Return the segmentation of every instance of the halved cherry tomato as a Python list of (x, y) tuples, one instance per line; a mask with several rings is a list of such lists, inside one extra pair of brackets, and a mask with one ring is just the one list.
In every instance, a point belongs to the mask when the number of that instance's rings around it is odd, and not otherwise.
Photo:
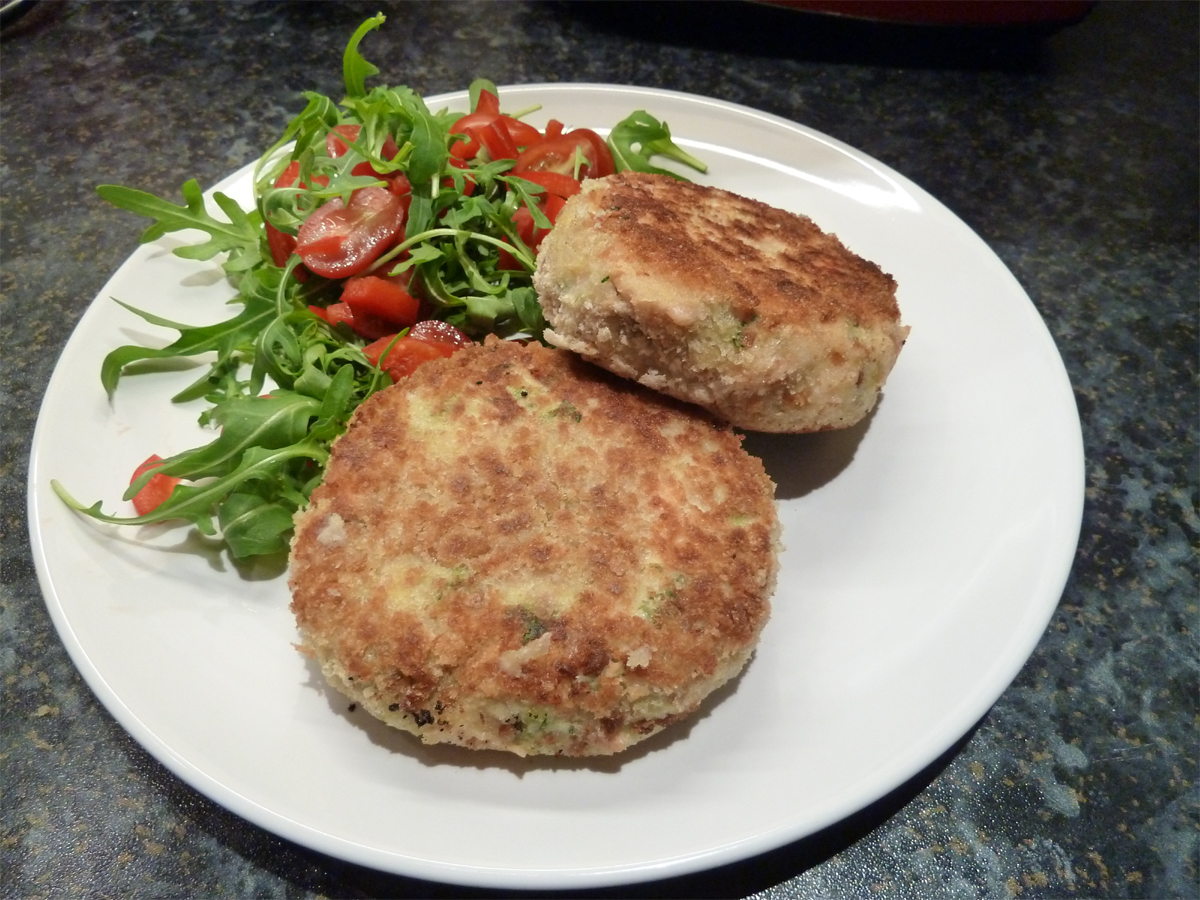
[(425, 320), (414, 325), (407, 335), (397, 340), (388, 352), (387, 347), (395, 339), (395, 335), (381, 338), (363, 349), (364, 354), (375, 364), (387, 372), (395, 383), (408, 376), (421, 364), (432, 359), (448, 357), (458, 350), (475, 343), (457, 328), (441, 320)]
[(345, 278), (359, 273), (373, 262), (392, 241), (404, 224), (405, 210), (399, 198), (384, 188), (372, 186), (355, 191), (347, 207), (339, 197), (332, 198), (310, 215), (299, 229), (296, 250), (310, 270), (329, 278)]
[(340, 300), (349, 305), (356, 319), (363, 315), (375, 316), (397, 326), (411, 326), (416, 322), (420, 304), (399, 283), (374, 275), (364, 275), (346, 280)]
[(417, 323), (411, 328), (407, 336), (411, 338), (428, 342), (445, 344), (457, 350), (470, 346), (475, 342), (458, 328), (444, 321), (436, 319), (428, 319)]
[[(136, 512), (140, 515), (147, 515), (168, 499), (176, 486), (181, 482), (180, 478), (159, 473), (152, 476), (132, 500)], [(161, 455), (153, 454), (137, 467), (129, 483), (134, 483), (143, 473), (152, 468), (162, 461)]]
[(575, 175), (575, 159), (578, 150), (586, 160), (580, 167), (578, 174), (580, 180), (589, 177), (602, 177), (613, 174), (615, 169), (611, 154), (607, 146), (597, 133), (588, 129), (576, 129), (557, 137), (549, 138), (531, 146), (521, 153), (511, 172), (518, 175), (528, 171), (548, 171), (571, 176)]

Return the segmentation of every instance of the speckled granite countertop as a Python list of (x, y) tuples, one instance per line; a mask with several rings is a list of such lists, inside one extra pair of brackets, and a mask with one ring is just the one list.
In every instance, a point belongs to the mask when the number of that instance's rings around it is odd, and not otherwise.
[(116, 725), (75, 671), (46, 614), (31, 559), (25, 514), (25, 477), (34, 421), (56, 357), (85, 307), (134, 246), (141, 224), (95, 198), (96, 182), (128, 184), (171, 197), (186, 176), (210, 185), (267, 147), (295, 109), (298, 87), (336, 93), (345, 37), (379, 5), (392, 17), (369, 56), (392, 60), (386, 75), (428, 94), (460, 88), (481, 72), (498, 82), (585, 81), (639, 84), (711, 95), (794, 119), (843, 140), (903, 172), (954, 210), (992, 246), (1031, 295), (1061, 349), (1079, 402), (1087, 457), (1087, 502), (1074, 569), (1057, 612), (1028, 665), (975, 730), (916, 780), (839, 826), (760, 858), (703, 875), (600, 893), (632, 896), (905, 897), (1196, 897), (1198, 889), (1197, 454), (1197, 4), (1101, 4), (1083, 22), (1037, 43), (979, 43), (967, 35), (936, 39), (809, 23), (782, 12), (746, 6), (605, 8), (550, 4), (136, 3), (41, 3), (5, 30), (2, 48), (2, 275), (0, 651), (0, 893), (4, 896), (454, 896), (480, 893), (375, 873), (304, 849), (241, 821), (173, 777)]

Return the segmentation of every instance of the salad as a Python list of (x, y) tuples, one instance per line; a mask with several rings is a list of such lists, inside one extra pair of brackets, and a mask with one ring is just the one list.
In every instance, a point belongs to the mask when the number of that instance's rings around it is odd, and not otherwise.
[(659, 155), (705, 172), (705, 165), (673, 143), (668, 126), (641, 109), (615, 125), (608, 137), (551, 120), (542, 131), (521, 120), (535, 109), (504, 112), (496, 86), (482, 78), (470, 84), (470, 113), (432, 112), (409, 87), (365, 86), (380, 71), (359, 53), (359, 44), (386, 19), (377, 14), (357, 28), (343, 55), (346, 96), (340, 103), (308, 91), (306, 105), (254, 168), (255, 209), (247, 211), (219, 191), (212, 198), (224, 219), (211, 215), (195, 179), (182, 185), (183, 206), (131, 188), (103, 184), (97, 191), (109, 203), (154, 220), (141, 236), (143, 244), (184, 228), (202, 231), (206, 240), (173, 251), (186, 259), (208, 260), (224, 253), (223, 269), (237, 289), (235, 316), (216, 324), (190, 326), (121, 304), (148, 323), (178, 331), (178, 338), (163, 348), (129, 344), (111, 351), (102, 363), (101, 382), (111, 397), (128, 365), (206, 354), (211, 361), (201, 378), (172, 398), (174, 402), (206, 401), (200, 423), (218, 430), (213, 442), (166, 458), (152, 455), (135, 471), (123, 499), (132, 500), (137, 516), (121, 517), (77, 501), (55, 480), (53, 490), (72, 508), (102, 522), (135, 525), (185, 519), (207, 535), (220, 535), (235, 558), (287, 552), (294, 515), (321, 481), (332, 441), (345, 430), (352, 413), (368, 396), (402, 379), (426, 360), (449, 355), (489, 334), (540, 340), (545, 324), (532, 282), (538, 246), (581, 181), (626, 170), (681, 176), (651, 163)]

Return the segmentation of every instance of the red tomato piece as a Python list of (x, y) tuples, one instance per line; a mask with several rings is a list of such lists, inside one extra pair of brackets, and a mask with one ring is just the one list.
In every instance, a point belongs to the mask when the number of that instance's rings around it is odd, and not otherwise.
[(516, 159), (520, 148), (540, 141), (543, 137), (538, 130), (512, 117), (500, 113), (498, 97), (485, 89), (480, 94), (475, 110), (459, 118), (449, 129), (450, 133), (465, 135), (468, 140), (452, 143), (450, 150), (451, 156), (458, 159), (472, 159), (479, 154), (481, 146), (486, 148), (491, 159)]
[[(280, 231), (268, 221), (264, 224), (273, 263), (280, 268), (285, 267), (296, 246), (297, 240), (296, 236)], [(278, 177), (274, 187), (289, 187), (297, 182), (300, 166), (299, 161), (292, 161)], [(297, 280), (302, 282), (307, 280), (309, 273), (305, 266), (300, 266), (292, 271)], [(323, 187), (329, 182), (326, 176), (315, 176), (313, 181)]]
[(383, 180), (386, 184), (386, 189), (401, 200), (406, 221), (408, 211), (411, 204), (411, 184), (405, 175), (399, 171), (385, 174), (381, 174), (372, 166), (370, 162), (364, 161), (353, 167), (351, 171), (351, 175), (373, 177)]
[(579, 169), (579, 180), (589, 177), (602, 177), (613, 174), (615, 169), (610, 150), (600, 136), (590, 129), (577, 129), (553, 138), (548, 138), (531, 146), (521, 153), (511, 173), (519, 175), (529, 171), (547, 171), (574, 177), (576, 152), (581, 153), (585, 160)]
[(520, 147), (526, 147), (543, 139), (543, 135), (534, 127), (509, 116), (501, 115), (497, 121), (504, 124), (516, 145)]
[[(267, 239), (273, 262), (278, 268), (283, 268), (292, 254), (296, 244), (296, 237), (280, 231), (268, 221), (265, 226)], [(297, 269), (295, 273), (299, 276), (301, 270)]]
[(353, 329), (354, 323), (354, 317), (353, 312), (347, 303), (340, 302), (336, 302), (323, 309), (322, 317), (332, 325), (336, 325), (344, 323)]
[(498, 269), (505, 271), (524, 271), (524, 267), (506, 250), (501, 248), (498, 252), (499, 256)]
[(469, 346), (476, 343), (458, 328), (444, 321), (436, 319), (428, 319), (417, 323), (411, 328), (407, 336), (411, 338), (434, 343), (442, 343), (457, 349)]
[(401, 198), (406, 210), (411, 202), (411, 197), (412, 189), (411, 184), (405, 175), (401, 172), (395, 172), (388, 176), (388, 190), (396, 196)]
[(452, 125), (449, 130), (450, 134), (461, 134), (467, 137), (467, 141), (457, 141), (450, 145), (450, 153), (453, 158), (464, 160), (474, 158), (479, 152), (481, 145), (480, 139), (477, 133), (478, 128), (492, 123), (496, 119), (496, 114), (475, 112), (463, 116)]
[(477, 102), (475, 112), (480, 112), (495, 115), (499, 114), (499, 101), (497, 95), (483, 88), (480, 92)]
[(556, 223), (558, 217), (565, 205), (565, 200), (557, 195), (549, 193), (542, 203), (543, 210), (550, 220), (552, 224)]
[(588, 140), (595, 154), (594, 159), (595, 165), (587, 177), (604, 177), (615, 173), (615, 165), (609, 148), (605, 140), (594, 131), (587, 129), (577, 129), (565, 135), (571, 138)]
[[(283, 268), (292, 254), (296, 244), (296, 237), (279, 230), (267, 220), (265, 227), (269, 249), (271, 253), (273, 262), (278, 267)], [(288, 187), (295, 183), (299, 173), (299, 161), (292, 161), (277, 179), (275, 183), (275, 187)], [(308, 273), (299, 267), (295, 272), (297, 280), (305, 280)]]
[(295, 183), (298, 177), (300, 165), (298, 161), (292, 160), (289, 164), (277, 178), (275, 183), (275, 187), (289, 187)]
[(552, 139), (561, 136), (565, 127), (562, 122), (555, 119), (548, 120), (545, 132), (545, 138)]
[[(298, 161), (292, 161), (276, 180), (275, 187), (289, 187), (296, 183), (299, 173), (300, 165)], [(328, 177), (323, 175), (315, 175), (312, 182), (320, 187), (324, 187), (328, 185)], [(308, 185), (301, 182), (301, 187), (307, 189)]]
[(336, 302), (324, 308), (309, 305), (309, 310), (335, 327), (343, 323), (357, 334), (369, 340), (375, 340), (389, 334), (394, 334), (396, 326), (380, 317), (366, 312), (356, 314), (347, 302)]
[(299, 229), (296, 251), (310, 270), (329, 278), (345, 278), (359, 273), (373, 262), (391, 242), (404, 225), (405, 210), (399, 198), (383, 187), (371, 186), (355, 191), (347, 207), (339, 197), (332, 198), (310, 215)]
[[(536, 226), (531, 211), (523, 205), (512, 217), (518, 236), (525, 245), (536, 254), (542, 242), (551, 229)], [(549, 191), (539, 205), (553, 226), (565, 204), (565, 200)], [(524, 268), (508, 251), (500, 249), (498, 267), (503, 270), (520, 271)]]
[(479, 126), (475, 130), (475, 134), (487, 150), (492, 160), (503, 159), (516, 159), (519, 154), (516, 143), (503, 122), (497, 118), (488, 124)]
[[(411, 374), (423, 363), (433, 359), (449, 357), (455, 349), (445, 344), (424, 341), (406, 336), (396, 340), (390, 351), (386, 349), (396, 336), (392, 335), (381, 338), (363, 349), (364, 354), (377, 366), (387, 372), (394, 383)], [(387, 351), (385, 359), (379, 358)]]
[[(463, 196), (471, 196), (477, 183), (471, 178), (468, 175), (464, 180)], [(463, 160), (451, 156), (448, 161), (454, 167), (465, 170), (470, 168), (469, 164)], [(449, 188), (453, 187), (454, 183), (453, 178), (447, 177), (442, 179), (441, 183), (443, 187)]]
[[(135, 494), (132, 501), (137, 515), (147, 515), (168, 499), (176, 486), (181, 482), (180, 478), (157, 473)], [(162, 457), (154, 453), (137, 467), (129, 483), (134, 482), (144, 473), (162, 461)]]
[[(458, 350), (474, 343), (468, 336), (450, 324), (440, 320), (425, 320), (414, 325), (407, 335), (397, 340), (394, 335), (381, 338), (363, 349), (364, 354), (375, 364), (387, 372), (395, 383), (409, 375), (420, 365), (432, 359), (448, 357)], [(386, 349), (395, 340), (391, 350)]]
[(356, 125), (340, 125), (333, 128), (326, 136), (326, 154), (332, 158), (337, 158), (345, 154), (350, 149), (347, 140), (339, 139), (339, 134), (352, 142), (357, 140), (361, 127)]
[[(345, 154), (349, 149), (349, 142), (356, 142), (361, 132), (361, 126), (353, 124), (345, 124), (334, 127), (326, 136), (326, 150), (328, 157), (337, 158)], [(381, 154), (385, 159), (392, 160), (398, 152), (398, 147), (391, 135), (388, 135), (383, 145)]]
[(567, 175), (546, 171), (523, 171), (518, 176), (545, 188), (548, 194), (565, 199), (579, 193), (581, 188), (580, 182)]
[(340, 300), (349, 305), (356, 319), (364, 315), (375, 316), (395, 325), (410, 326), (416, 322), (420, 304), (399, 283), (374, 275), (364, 275), (346, 280)]

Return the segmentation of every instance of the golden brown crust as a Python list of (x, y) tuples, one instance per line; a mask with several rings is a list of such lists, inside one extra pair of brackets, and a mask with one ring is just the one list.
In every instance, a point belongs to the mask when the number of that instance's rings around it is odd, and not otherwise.
[(657, 175), (624, 172), (605, 180), (601, 193), (592, 198), (593, 207), (599, 210), (597, 227), (607, 231), (622, 244), (627, 258), (637, 260), (639, 273), (671, 279), (684, 291), (728, 296), (734, 312), (742, 322), (756, 316), (762, 328), (774, 320), (795, 324), (801, 320), (828, 322), (846, 316), (864, 325), (896, 322), (899, 316), (894, 279), (874, 264), (848, 251), (835, 235), (825, 233), (809, 219), (727, 191)]
[(602, 372), (568, 353), (494, 340), (422, 366), (412, 377), (364, 402), (335, 448), (325, 479), (298, 520), (292, 560), (293, 607), (303, 639), (334, 683), (377, 715), (426, 739), (530, 753), (612, 753), (674, 721), (742, 667), (764, 622), (774, 579), (778, 529), (770, 480), (734, 434), (691, 409)]
[(628, 172), (585, 182), (580, 195), (570, 198), (540, 250), (534, 281), (548, 322), (547, 340), (641, 384), (699, 405), (741, 428), (769, 431), (811, 431), (851, 426), (870, 411), (908, 333), (900, 323), (894, 280), (807, 219), (728, 192), (655, 175)]

